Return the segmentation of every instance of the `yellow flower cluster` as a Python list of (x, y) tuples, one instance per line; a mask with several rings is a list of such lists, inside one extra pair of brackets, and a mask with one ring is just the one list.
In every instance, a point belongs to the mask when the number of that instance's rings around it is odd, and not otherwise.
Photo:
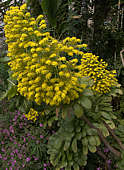
[(76, 67), (82, 72), (82, 76), (88, 76), (92, 79), (94, 80), (94, 85), (93, 83), (92, 89), (100, 93), (105, 93), (109, 92), (111, 87), (117, 85), (117, 79), (115, 78), (116, 74), (116, 72), (115, 70), (111, 71), (109, 71), (105, 68), (108, 66), (107, 63), (106, 63), (101, 59), (99, 62), (98, 57), (99, 56), (96, 56), (91, 53), (85, 53), (82, 57), (81, 61), (81, 65)]
[(51, 38), (50, 33), (45, 31), (46, 25), (45, 21), (42, 15), (39, 16), (35, 19), (31, 17), (29, 13), (26, 12), (26, 6), (25, 4), (19, 8), (17, 7), (11, 7), (10, 11), (7, 11), (4, 21), (6, 24), (5, 28), (5, 32), (8, 44), (8, 55), (12, 61), (9, 64), (13, 73), (14, 71), (13, 77), (16, 77), (18, 81), (18, 90), (20, 94), (26, 97), (30, 100), (34, 100), (37, 104), (41, 104), (41, 101), (51, 105), (58, 105), (62, 103), (67, 103), (68, 104), (73, 100), (79, 97), (79, 93), (82, 92), (85, 87), (85, 84), (79, 84), (78, 79), (81, 75), (75, 72), (74, 70), (78, 60), (74, 59), (70, 61), (66, 61), (66, 57), (64, 57), (64, 53), (72, 56), (74, 53), (79, 54), (83, 54), (83, 52), (77, 50), (72, 46), (76, 46), (80, 40), (74, 37), (70, 38), (66, 38), (65, 41), (60, 42), (52, 37)]
[[(26, 9), (26, 3), (20, 7), (11, 7), (9, 11), (7, 11), (4, 20), (5, 24), (5, 34), (7, 39), (6, 41), (8, 44), (8, 55), (11, 60), (9, 64), (13, 72), (13, 76), (18, 80), (18, 90), (20, 94), (31, 100), (35, 101), (39, 105), (43, 102), (52, 106), (62, 104), (68, 104), (75, 99), (79, 97), (79, 95), (83, 90), (86, 86), (84, 84), (80, 84), (79, 79), (83, 76), (90, 76), (94, 81), (93, 89), (99, 92), (107, 92), (111, 86), (113, 86), (116, 81), (115, 74), (110, 72), (105, 69), (106, 65), (104, 62), (99, 62), (97, 57), (92, 54), (88, 53), (84, 54), (82, 51), (78, 50), (83, 47), (87, 47), (87, 44), (81, 44), (81, 40), (74, 37), (70, 38), (70, 37), (65, 38), (62, 42), (59, 41), (50, 36), (50, 33), (45, 30), (46, 24), (42, 14), (36, 18), (31, 17), (30, 13)], [(79, 59), (73, 58), (72, 60), (68, 60), (65, 56), (73, 56), (77, 55), (82, 57), (81, 65), (77, 65)]]
[(32, 108), (31, 108), (29, 112), (26, 114), (24, 114), (27, 119), (29, 120), (33, 120), (35, 122), (36, 121), (38, 116), (38, 112), (36, 111)]

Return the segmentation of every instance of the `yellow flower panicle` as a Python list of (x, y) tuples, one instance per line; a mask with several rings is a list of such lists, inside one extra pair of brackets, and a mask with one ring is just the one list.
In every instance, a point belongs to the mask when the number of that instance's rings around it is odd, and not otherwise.
[(31, 120), (35, 122), (36, 121), (38, 116), (39, 116), (38, 112), (36, 111), (32, 108), (31, 108), (29, 112), (26, 114), (24, 114), (25, 116), (28, 120)]
[[(83, 84), (80, 84), (79, 79), (83, 76), (88, 76), (94, 80), (94, 85), (91, 87), (96, 91), (102, 93), (108, 92), (111, 87), (115, 85), (116, 80), (114, 72), (110, 72), (106, 69), (106, 65), (103, 61), (98, 61), (98, 57), (90, 53), (85, 54), (78, 49), (82, 48), (86, 48), (88, 46), (85, 44), (81, 44), (81, 40), (74, 37), (67, 37), (61, 42), (50, 36), (50, 33), (46, 31), (46, 23), (42, 14), (35, 19), (26, 11), (26, 3), (20, 7), (11, 7), (9, 11), (7, 11), (4, 19), (5, 25), (4, 30), (5, 28), (6, 41), (8, 44), (8, 55), (11, 60), (8, 64), (13, 72), (13, 76), (18, 80), (18, 89), (19, 93), (27, 98), (27, 99), (35, 101), (39, 105), (43, 102), (52, 106), (55, 105), (68, 104), (72, 101), (78, 97), (85, 87)], [(81, 65), (77, 65), (78, 61), (77, 59), (70, 60), (66, 60), (65, 54), (71, 56), (77, 55), (81, 56)], [(78, 70), (75, 72), (74, 70)]]
[(78, 69), (82, 72), (82, 76), (88, 76), (92, 79), (94, 80), (94, 85), (93, 83), (92, 89), (100, 93), (105, 93), (109, 92), (111, 87), (117, 85), (116, 72), (115, 70), (111, 71), (109, 71), (105, 68), (108, 66), (107, 63), (106, 63), (101, 59), (99, 62), (98, 57), (99, 56), (96, 56), (91, 53), (85, 53), (82, 57), (81, 61), (81, 65), (77, 67), (79, 68)]

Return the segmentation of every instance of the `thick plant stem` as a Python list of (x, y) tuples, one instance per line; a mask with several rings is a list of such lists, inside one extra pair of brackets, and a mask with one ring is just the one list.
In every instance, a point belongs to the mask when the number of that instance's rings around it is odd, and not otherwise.
[(97, 148), (97, 154), (105, 160), (105, 165), (108, 170), (109, 170), (109, 165), (108, 167), (107, 159), (106, 155)]
[(119, 157), (121, 157), (121, 153), (110, 145), (105, 138), (102, 133), (101, 130), (94, 126), (88, 119), (84, 114), (82, 117), (82, 118), (90, 127), (96, 129), (98, 134), (100, 138), (108, 149), (116, 156)]
[(111, 128), (110, 129), (109, 125), (104, 122), (104, 124), (113, 137), (117, 142), (120, 146), (122, 150), (124, 150), (124, 146), (120, 140), (115, 134)]

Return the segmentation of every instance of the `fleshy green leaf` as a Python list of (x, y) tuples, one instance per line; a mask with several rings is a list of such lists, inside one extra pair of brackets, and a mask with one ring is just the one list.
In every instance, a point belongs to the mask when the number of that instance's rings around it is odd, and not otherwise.
[(102, 116), (106, 119), (111, 120), (111, 116), (107, 113), (103, 111), (100, 112)]
[(75, 164), (74, 166), (74, 170), (79, 170), (79, 168), (78, 164)]
[(74, 111), (75, 115), (79, 118), (83, 115), (83, 109), (79, 104), (75, 104), (74, 107)]
[(72, 143), (72, 149), (75, 154), (77, 151), (77, 140), (75, 138)]
[(101, 143), (100, 138), (98, 136), (94, 136), (94, 137), (96, 141), (96, 146), (99, 146)]
[(89, 151), (93, 153), (97, 152), (96, 151), (96, 147), (91, 145), (88, 145)]
[(82, 140), (82, 144), (86, 146), (88, 145), (88, 141), (87, 137), (84, 137)]
[(68, 140), (66, 141), (65, 142), (64, 147), (64, 151), (67, 151), (70, 145), (70, 141)]
[(113, 121), (106, 120), (105, 122), (108, 124), (111, 129), (114, 129), (115, 127), (115, 125)]
[(11, 86), (11, 88), (7, 91), (7, 95), (8, 99), (10, 99), (16, 95), (17, 93), (17, 87), (18, 86), (15, 85)]
[(84, 145), (86, 146), (83, 146), (83, 155), (87, 155), (88, 153), (88, 146)]
[(91, 100), (87, 97), (83, 96), (84, 97), (81, 97), (80, 101), (81, 105), (87, 109), (91, 109), (92, 105), (92, 104)]
[(96, 145), (96, 141), (94, 137), (95, 136), (88, 136), (88, 143), (91, 145), (95, 146)]
[(86, 89), (83, 91), (83, 95), (86, 96), (93, 96), (93, 93), (91, 89)]
[(8, 57), (2, 57), (4, 58), (0, 58), (0, 62), (6, 62), (10, 61), (10, 58)]

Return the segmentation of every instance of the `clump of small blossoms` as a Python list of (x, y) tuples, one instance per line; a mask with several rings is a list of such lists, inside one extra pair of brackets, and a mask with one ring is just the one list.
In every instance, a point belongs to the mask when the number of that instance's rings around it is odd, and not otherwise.
[(38, 112), (36, 111), (32, 108), (30, 108), (30, 111), (26, 114), (24, 114), (27, 119), (29, 120), (33, 120), (35, 122), (36, 121), (38, 116)]
[(117, 85), (116, 72), (115, 70), (109, 71), (105, 68), (109, 65), (102, 60), (102, 58), (99, 62), (98, 58), (100, 57), (94, 55), (91, 53), (85, 53), (82, 58), (81, 61), (81, 65), (79, 66), (77, 66), (80, 71), (82, 71), (82, 76), (88, 76), (92, 79), (94, 80), (94, 85), (93, 83), (92, 89), (100, 93), (105, 93), (109, 92), (111, 87)]
[(38, 16), (37, 19), (32, 18), (29, 13), (26, 12), (26, 6), (25, 4), (19, 8), (17, 7), (11, 7), (10, 11), (7, 11), (4, 21), (6, 24), (5, 29), (5, 33), (7, 38), (8, 48), (8, 55), (12, 61), (9, 64), (13, 73), (14, 71), (13, 77), (16, 77), (18, 81), (18, 91), (30, 100), (34, 100), (37, 104), (41, 104), (41, 101), (51, 105), (58, 105), (61, 103), (65, 103), (69, 104), (71, 100), (73, 100), (79, 97), (79, 93), (82, 92), (85, 87), (84, 83), (79, 85), (78, 78), (80, 78), (80, 73), (76, 73), (74, 70), (78, 60), (74, 59), (70, 61), (66, 61), (66, 57), (64, 57), (64, 53), (69, 54), (67, 55), (73, 56), (73, 53), (79, 54), (83, 54), (83, 52), (77, 50), (72, 46), (76, 46), (80, 40), (74, 37), (70, 38), (67, 38), (61, 42), (57, 40), (50, 36), (50, 33), (45, 31), (46, 25), (45, 21), (42, 15)]
[[(79, 97), (79, 95), (85, 87), (85, 85), (80, 83), (79, 80), (82, 76), (89, 76), (93, 79), (95, 83), (93, 89), (99, 92), (107, 92), (110, 87), (114, 85), (115, 77), (114, 73), (110, 74), (111, 73), (101, 66), (105, 66), (99, 62), (98, 59), (94, 62), (93, 56), (89, 53), (85, 54), (78, 49), (88, 46), (85, 44), (81, 44), (81, 40), (74, 37), (70, 38), (70, 37), (65, 38), (62, 42), (59, 41), (50, 36), (50, 33), (46, 31), (46, 23), (43, 17), (43, 15), (39, 15), (36, 19), (31, 17), (30, 13), (26, 10), (26, 3), (20, 7), (11, 7), (9, 11), (7, 11), (4, 20), (5, 24), (5, 34), (7, 39), (8, 47), (8, 55), (11, 60), (9, 64), (13, 72), (13, 76), (18, 80), (18, 89), (19, 93), (27, 98), (27, 99), (35, 101), (39, 105), (43, 102), (52, 106), (62, 104), (68, 104), (75, 99)], [(73, 57), (74, 55), (81, 56), (82, 60), (81, 65), (77, 67), (78, 59)], [(106, 75), (109, 75), (109, 85), (105, 83)], [(66, 56), (72, 56), (73, 59), (67, 60)], [(94, 69), (98, 69), (98, 75)], [(93, 72), (93, 77), (91, 73), (91, 72)], [(98, 65), (95, 64), (98, 63)]]
[[(24, 114), (23, 114), (18, 111), (12, 112), (13, 113), (8, 112), (8, 113), (11, 118), (9, 122), (8, 123), (9, 126), (5, 128), (4, 125), (0, 131), (1, 138), (0, 143), (0, 169), (5, 170), (10, 170), (31, 169), (38, 169), (36, 170), (42, 169), (46, 167), (49, 169), (53, 169), (51, 164), (49, 162), (49, 158), (48, 154), (46, 157), (46, 149), (47, 145), (45, 145), (48, 141), (49, 138), (51, 134), (49, 131), (43, 128), (43, 124), (41, 123), (36, 126), (32, 126), (32, 123), (31, 123), (26, 119)], [(34, 149), (34, 147), (41, 148), (46, 148), (40, 150), (43, 153), (39, 154), (39, 150), (40, 149)], [(32, 153), (32, 149), (33, 147), (34, 151)]]

